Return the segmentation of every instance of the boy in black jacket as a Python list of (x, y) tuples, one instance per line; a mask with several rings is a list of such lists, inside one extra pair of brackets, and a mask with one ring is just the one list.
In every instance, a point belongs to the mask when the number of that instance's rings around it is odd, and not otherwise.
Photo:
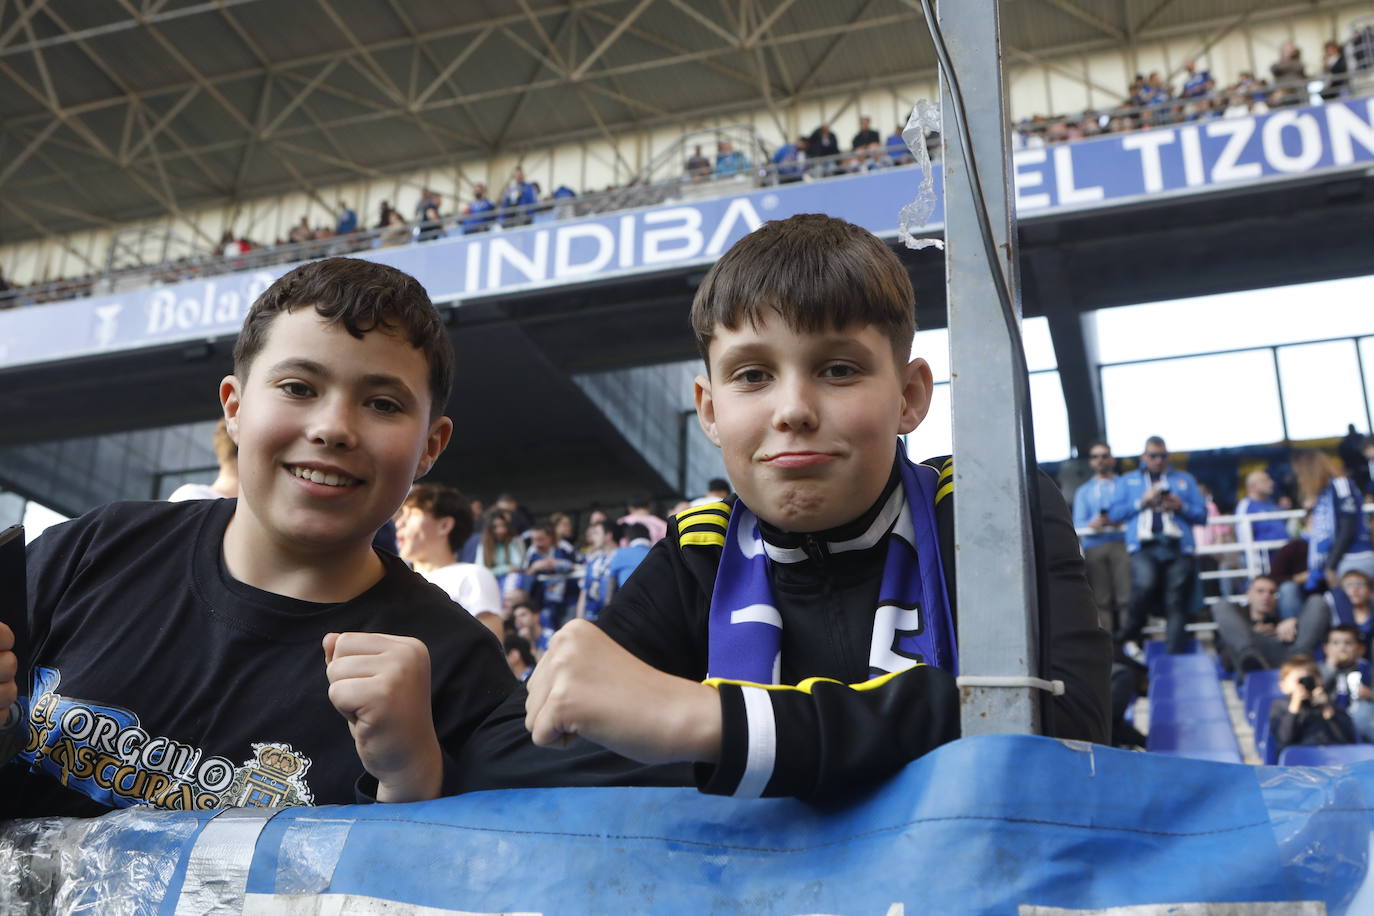
[[(93, 815), (137, 804), (179, 809), (354, 802), (356, 787), (384, 802), (434, 798), (445, 790), (446, 761), (515, 684), (492, 634), (392, 556), (372, 549), (372, 538), (446, 446), (453, 425), (443, 412), (452, 379), (453, 353), (443, 321), (416, 280), (394, 269), (360, 260), (330, 259), (301, 266), (279, 279), (252, 305), (236, 344), (234, 373), (221, 381), (220, 396), (229, 432), (239, 446), (240, 498), (172, 503), (115, 503), (49, 530), (28, 547), (30, 682), (19, 686), (21, 744), (16, 760), (0, 767), (0, 816)], [(0, 654), (0, 702), (13, 692), (12, 653)]]
[[(707, 370), (695, 383), (697, 413), (704, 433), (721, 449), (736, 497), (681, 512), (595, 625), (573, 620), (559, 632), (530, 680), (524, 719), (535, 745), (568, 746), (579, 736), (643, 764), (691, 763), (691, 770), (615, 772), (581, 746), (562, 763), (521, 746), (511, 735), (484, 728), (470, 748), (466, 786), (687, 780), (712, 794), (817, 796), (861, 788), (959, 734), (952, 526), (953, 469), (949, 460), (912, 465), (897, 443), (926, 416), (933, 381), (926, 360), (909, 358), (914, 330), (914, 297), (906, 271), (888, 247), (862, 228), (820, 214), (767, 223), (732, 247), (706, 275), (692, 307), (692, 322)], [(1066, 693), (1055, 701), (1054, 732), (1061, 737), (1108, 741), (1110, 640), (1098, 625), (1069, 513), (1056, 487), (1041, 476), (1050, 584), (1048, 677), (1065, 681)]]
[(1270, 731), (1277, 753), (1292, 745), (1320, 746), (1356, 743), (1355, 729), (1348, 714), (1333, 704), (1323, 686), (1320, 669), (1313, 658), (1305, 654), (1296, 654), (1285, 661), (1280, 670), (1279, 687), (1286, 697), (1273, 700), (1270, 713)]

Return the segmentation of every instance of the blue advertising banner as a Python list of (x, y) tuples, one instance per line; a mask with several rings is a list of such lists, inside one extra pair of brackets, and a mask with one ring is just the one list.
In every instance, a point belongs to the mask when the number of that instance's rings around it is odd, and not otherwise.
[[(920, 173), (909, 165), (831, 179), (749, 190), (733, 195), (722, 184), (720, 197), (571, 220), (538, 222), (518, 229), (461, 235), (358, 255), (398, 267), (419, 279), (437, 303), (453, 303), (522, 291), (711, 263), (730, 245), (766, 220), (807, 212), (823, 212), (852, 221), (884, 237), (896, 236), (899, 209), (915, 196)], [(1245, 117), (1215, 119), (1016, 151), (1013, 165), (1018, 218), (1026, 221), (1085, 210), (1365, 167), (1374, 162), (1374, 97)], [(253, 299), (293, 265), (288, 264), (155, 288), (0, 312), (0, 367), (78, 357), (106, 351), (233, 336)], [(944, 217), (941, 200), (924, 231), (939, 232)], [(942, 189), (937, 163), (936, 189)]]
[(397, 916), (620, 913), (881, 916), (964, 914), (1140, 916), (1154, 914), (1249, 916), (1374, 912), (1370, 851), (1374, 762), (1330, 767), (1257, 767), (1127, 751), (1029, 736), (1000, 735), (966, 738), (930, 752), (885, 783), (842, 804), (704, 796), (691, 789), (608, 788), (503, 790), (404, 805), (232, 809), (220, 814), (126, 809), (93, 821), (41, 820), (0, 825), (0, 854), (17, 855), (18, 874), (41, 873), (45, 879), (19, 907), (0, 885), (0, 907), (47, 913), (47, 893), (79, 910), (120, 901), (138, 913), (391, 914)]

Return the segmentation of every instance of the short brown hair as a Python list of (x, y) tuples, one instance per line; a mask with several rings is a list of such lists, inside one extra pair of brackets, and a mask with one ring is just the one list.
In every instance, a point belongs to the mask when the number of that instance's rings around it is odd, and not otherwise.
[(708, 348), (717, 328), (735, 330), (745, 322), (757, 327), (771, 308), (799, 334), (842, 329), (855, 325), (872, 325), (889, 337), (897, 367), (908, 364), (915, 327), (915, 297), (908, 272), (894, 252), (871, 232), (846, 221), (821, 214), (800, 214), (781, 220), (769, 221), (734, 244), (710, 269), (696, 292), (691, 311), (691, 321), (700, 354), (709, 367)]
[(1280, 680), (1285, 679), (1293, 670), (1302, 670), (1315, 677), (1320, 677), (1320, 670), (1314, 658), (1310, 655), (1303, 653), (1297, 653), (1288, 657), (1282, 664), (1280, 668)]
[(452, 518), (454, 523), (447, 536), (450, 548), (455, 555), (459, 553), (474, 530), (474, 522), (469, 500), (459, 491), (443, 484), (427, 482), (414, 485), (402, 506), (409, 508), (417, 508), (435, 519)]
[(443, 415), (453, 382), (455, 357), (443, 320), (422, 286), (410, 275), (388, 266), (354, 258), (329, 258), (303, 264), (278, 279), (252, 304), (234, 347), (234, 372), (241, 380), (247, 377), (254, 359), (265, 345), (271, 324), (276, 315), (306, 306), (313, 307), (319, 317), (332, 324), (341, 324), (350, 335), (361, 340), (366, 333), (378, 329), (397, 334), (423, 353), (428, 364), (432, 418)]

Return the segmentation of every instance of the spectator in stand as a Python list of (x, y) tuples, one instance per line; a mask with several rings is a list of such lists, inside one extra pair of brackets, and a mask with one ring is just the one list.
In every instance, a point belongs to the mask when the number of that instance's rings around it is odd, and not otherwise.
[(457, 561), (457, 553), (472, 532), (472, 518), (467, 498), (455, 489), (436, 483), (422, 483), (413, 486), (400, 511), (396, 527), (398, 554), (421, 576), (444, 591), (453, 601), (492, 631), (498, 640), (504, 636), (503, 611), (500, 589), (494, 574), (484, 566)]
[(489, 516), (477, 554), (476, 562), (490, 570), (500, 585), (504, 595), (513, 589), (525, 587), (521, 572), (524, 563), (525, 543), (513, 532), (511, 516), (501, 509), (495, 509)]
[(573, 202), (577, 196), (576, 192), (565, 184), (560, 184), (552, 193), (551, 200), (555, 202), (554, 218), (562, 220), (571, 218), (576, 215), (575, 206)]
[(417, 228), (416, 235), (416, 241), (426, 241), (442, 236), (441, 195), (430, 189), (425, 189), (417, 206), (416, 215)]
[(1279, 752), (1290, 745), (1323, 746), (1355, 743), (1356, 737), (1354, 726), (1348, 714), (1331, 703), (1321, 681), (1321, 672), (1311, 655), (1294, 655), (1284, 662), (1280, 674), (1280, 688), (1286, 698), (1275, 699), (1270, 712), (1270, 729), (1271, 741)]
[(376, 226), (377, 229), (384, 229), (392, 225), (391, 214), (395, 212), (389, 201), (383, 200), (380, 205), (378, 222)]
[(228, 432), (226, 420), (221, 418), (217, 423), (212, 436), (213, 446), (219, 467), (216, 479), (209, 485), (190, 483), (183, 484), (171, 493), (167, 500), (173, 502), (191, 499), (236, 498), (239, 494), (238, 455), (238, 446)]
[(1129, 606), (1131, 582), (1131, 564), (1122, 527), (1111, 522), (1108, 513), (1114, 501), (1119, 482), (1115, 469), (1116, 463), (1109, 445), (1104, 442), (1094, 442), (1089, 448), (1089, 461), (1094, 476), (1080, 486), (1074, 494), (1073, 507), (1073, 521), (1076, 529), (1090, 528), (1092, 533), (1079, 536), (1084, 553), (1087, 577), (1097, 605), (1100, 625), (1109, 632), (1118, 632)]
[(614, 533), (608, 530), (608, 522), (601, 521), (589, 524), (584, 535), (586, 546), (582, 584), (577, 606), (576, 617), (596, 621), (612, 590), (610, 567), (610, 562), (616, 548)]
[(246, 253), (249, 249), (247, 242), (235, 238), (234, 233), (230, 230), (226, 230), (223, 234), (220, 243), (220, 247), (219, 254), (224, 257), (233, 257)]
[(1281, 45), (1279, 59), (1271, 65), (1270, 70), (1274, 86), (1268, 97), (1268, 107), (1273, 108), (1288, 105), (1298, 105), (1303, 101), (1304, 89), (1307, 78), (1300, 50), (1292, 40), (1286, 40)]
[(0, 293), (8, 292), (16, 288), (11, 282), (7, 280), (4, 274), (3, 266), (0, 266)]
[(717, 177), (727, 177), (744, 172), (750, 167), (750, 162), (743, 153), (735, 149), (732, 142), (728, 140), (722, 140), (719, 144), (713, 173)]
[(1229, 600), (1222, 600), (1213, 605), (1212, 611), (1225, 652), (1232, 669), (1243, 677), (1246, 672), (1276, 667), (1295, 654), (1311, 655), (1324, 638), (1331, 619), (1330, 609), (1320, 596), (1314, 596), (1305, 604), (1300, 617), (1283, 619), (1279, 617), (1277, 605), (1278, 583), (1270, 575), (1260, 575), (1252, 580), (1246, 594), (1247, 608), (1243, 610)]
[(806, 137), (798, 137), (796, 141), (791, 143), (785, 143), (776, 150), (771, 160), (776, 168), (777, 179), (781, 183), (788, 183), (802, 180), (804, 175), (807, 145)]
[(394, 209), (388, 209), (386, 214), (387, 228), (378, 236), (378, 247), (393, 247), (407, 244), (410, 240), (410, 229), (402, 215)]
[[(1275, 485), (1271, 476), (1262, 468), (1249, 473), (1245, 479), (1246, 495), (1236, 504), (1235, 515), (1240, 516), (1279, 512), (1291, 507), (1291, 502), (1284, 496), (1277, 502), (1273, 501)], [(1240, 543), (1274, 541), (1288, 542), (1287, 522), (1282, 519), (1268, 519), (1247, 523), (1238, 522), (1235, 527), (1236, 541)], [(1274, 554), (1283, 544), (1262, 551), (1262, 570), (1268, 571)]]
[[(1374, 634), (1374, 609), (1371, 605), (1371, 595), (1374, 590), (1371, 586), (1372, 579), (1358, 570), (1350, 569), (1342, 576), (1338, 588), (1328, 593), (1333, 619), (1336, 623), (1354, 625), (1364, 644), (1369, 645)], [(1321, 596), (1313, 596), (1320, 601)]]
[(886, 138), (884, 145), (887, 156), (894, 165), (902, 165), (912, 161), (913, 157), (902, 136), (904, 125), (899, 124), (894, 129), (893, 133)]
[(538, 202), (537, 194), (533, 186), (527, 182), (522, 166), (517, 166), (514, 170), (510, 181), (503, 192), (500, 205), (501, 209), (500, 221), (503, 227), (526, 226), (531, 220), (530, 208)]
[(552, 635), (544, 628), (540, 613), (536, 609), (534, 605), (527, 601), (522, 601), (515, 604), (512, 609), (512, 617), (518, 635), (527, 641), (536, 660), (541, 659), (548, 648)]
[(516, 678), (522, 682), (528, 681), (536, 664), (536, 660), (533, 654), (530, 642), (519, 634), (512, 634), (505, 637), (504, 646), (507, 662)]
[(486, 188), (484, 184), (478, 183), (473, 186), (473, 201), (465, 207), (466, 218), (461, 222), (464, 234), (485, 231), (491, 227), (495, 217), (495, 206), (486, 196)]
[(1345, 710), (1350, 717), (1359, 738), (1363, 741), (1374, 741), (1374, 693), (1371, 689), (1371, 666), (1365, 657), (1366, 648), (1358, 628), (1349, 624), (1338, 624), (1329, 630), (1324, 648), (1323, 683), (1327, 694), (1336, 708)]
[(1348, 68), (1343, 49), (1340, 44), (1332, 40), (1324, 42), (1322, 73), (1323, 87), (1321, 93), (1322, 99), (1329, 100), (1337, 98), (1343, 93), (1348, 83)]
[(294, 244), (299, 244), (311, 241), (314, 237), (313, 231), (310, 227), (306, 216), (302, 216), (299, 221), (291, 230), (288, 236), (289, 243)]
[[(636, 524), (644, 525), (651, 544), (655, 543), (667, 534), (667, 524), (665, 520), (652, 513), (652, 500), (645, 494), (636, 494), (627, 504), (627, 514), (617, 520), (617, 524), (621, 526)], [(629, 536), (627, 532), (622, 538), (622, 545), (628, 543)]]
[(564, 551), (575, 560), (579, 560), (577, 546), (573, 543), (574, 529), (571, 517), (564, 513), (559, 512), (551, 514), (548, 518), (548, 522), (552, 528), (556, 544), (560, 550)]
[[(1284, 618), (1297, 617), (1301, 611), (1309, 578), (1307, 565), (1309, 549), (1307, 537), (1298, 537), (1290, 540), (1270, 556), (1270, 573), (1279, 583), (1279, 615)], [(1310, 515), (1304, 521), (1305, 528), (1310, 520)]]
[(686, 161), (684, 168), (686, 175), (695, 181), (700, 181), (710, 176), (712, 169), (712, 163), (703, 153), (701, 145), (695, 145), (693, 154)]
[(610, 599), (614, 592), (625, 585), (631, 575), (647, 555), (652, 545), (646, 525), (640, 523), (631, 523), (624, 526), (622, 532), (625, 543), (614, 551), (609, 562), (609, 578), (612, 586), (606, 600)]
[(557, 542), (552, 524), (545, 522), (534, 527), (531, 532), (531, 545), (525, 556), (524, 569), (531, 598), (548, 618), (550, 627), (555, 630), (561, 628), (575, 608), (575, 604), (568, 601), (568, 583), (575, 565), (571, 549), (565, 550)]
[(723, 502), (729, 497), (731, 490), (729, 482), (723, 478), (713, 478), (707, 482), (706, 494), (692, 501), (691, 506), (699, 506), (714, 502)]
[(827, 123), (822, 123), (808, 136), (808, 148), (813, 158), (832, 157), (838, 156), (840, 152), (837, 139)]
[(508, 514), (512, 532), (523, 539), (524, 534), (532, 527), (533, 521), (528, 511), (519, 505), (515, 497), (509, 492), (500, 493), (495, 502), (494, 507)]
[(1357, 462), (1352, 476), (1357, 480), (1363, 481), (1364, 501), (1367, 503), (1374, 499), (1374, 436), (1364, 437), (1361, 449), (1361, 461)]
[(1336, 588), (1341, 577), (1348, 569), (1356, 569), (1374, 579), (1374, 547), (1371, 543), (1368, 526), (1362, 512), (1360, 495), (1350, 477), (1335, 476), (1329, 457), (1321, 451), (1309, 449), (1296, 452), (1292, 464), (1305, 505), (1312, 505), (1311, 537), (1309, 544), (1309, 590), (1317, 590), (1322, 579), (1329, 588)]
[(1185, 63), (1186, 77), (1180, 93), (1180, 98), (1187, 99), (1193, 99), (1208, 96), (1215, 87), (1215, 83), (1208, 70), (1198, 71), (1195, 60), (1190, 60)]
[(1141, 459), (1141, 470), (1122, 477), (1108, 518), (1115, 523), (1125, 523), (1126, 543), (1131, 556), (1132, 592), (1126, 622), (1117, 636), (1130, 657), (1144, 656), (1138, 644), (1150, 610), (1162, 607), (1167, 623), (1167, 652), (1181, 653), (1187, 650), (1186, 626), (1189, 617), (1193, 578), (1197, 574), (1191, 525), (1206, 523), (1206, 510), (1195, 480), (1189, 473), (1170, 469), (1168, 449), (1160, 436), (1149, 437)]
[(865, 115), (860, 117), (860, 129), (852, 139), (852, 151), (857, 152), (866, 151), (881, 144), (881, 139), (877, 131), (872, 128), (870, 117)]
[(1368, 465), (1363, 459), (1363, 446), (1365, 438), (1352, 423), (1347, 425), (1347, 432), (1337, 445), (1337, 455), (1348, 476), (1355, 482), (1357, 490), (1364, 492), (1368, 479)]
[(345, 201), (339, 200), (338, 205), (339, 211), (335, 231), (335, 235), (342, 236), (355, 232), (358, 227), (358, 218), (356, 213)]

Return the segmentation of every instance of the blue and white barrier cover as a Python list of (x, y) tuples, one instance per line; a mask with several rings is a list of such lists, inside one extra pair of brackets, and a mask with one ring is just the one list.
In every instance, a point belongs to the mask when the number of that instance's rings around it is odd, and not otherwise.
[(559, 789), (495, 791), (419, 804), (169, 813), (130, 808), (94, 821), (18, 821), (0, 828), (0, 911), (47, 912), (55, 898), (70, 908), (124, 913), (614, 913), (905, 916), (920, 913), (1046, 914), (1089, 910), (1097, 912), (1176, 914), (1374, 913), (1370, 863), (1374, 764), (1323, 768), (1250, 767), (1123, 751), (1025, 736), (981, 736), (949, 744), (915, 762), (883, 786), (844, 804), (815, 805), (793, 800), (732, 801), (682, 789)]
[[(911, 199), (921, 179), (917, 168), (900, 167), (832, 179), (756, 189), (730, 196), (724, 182), (718, 199), (667, 204), (605, 215), (448, 238), (356, 255), (395, 266), (415, 276), (439, 304), (582, 282), (707, 264), (763, 221), (806, 212), (823, 212), (849, 220), (884, 237), (896, 237), (900, 203)], [(1013, 161), (1017, 214), (1023, 220), (1080, 211), (1363, 168), (1374, 162), (1374, 97), (1244, 117), (1222, 118), (1017, 151)], [(255, 297), (293, 265), (286, 264), (142, 290), (0, 311), (0, 367), (78, 357), (102, 352), (233, 336)], [(944, 206), (939, 198), (925, 234), (941, 229)]]

